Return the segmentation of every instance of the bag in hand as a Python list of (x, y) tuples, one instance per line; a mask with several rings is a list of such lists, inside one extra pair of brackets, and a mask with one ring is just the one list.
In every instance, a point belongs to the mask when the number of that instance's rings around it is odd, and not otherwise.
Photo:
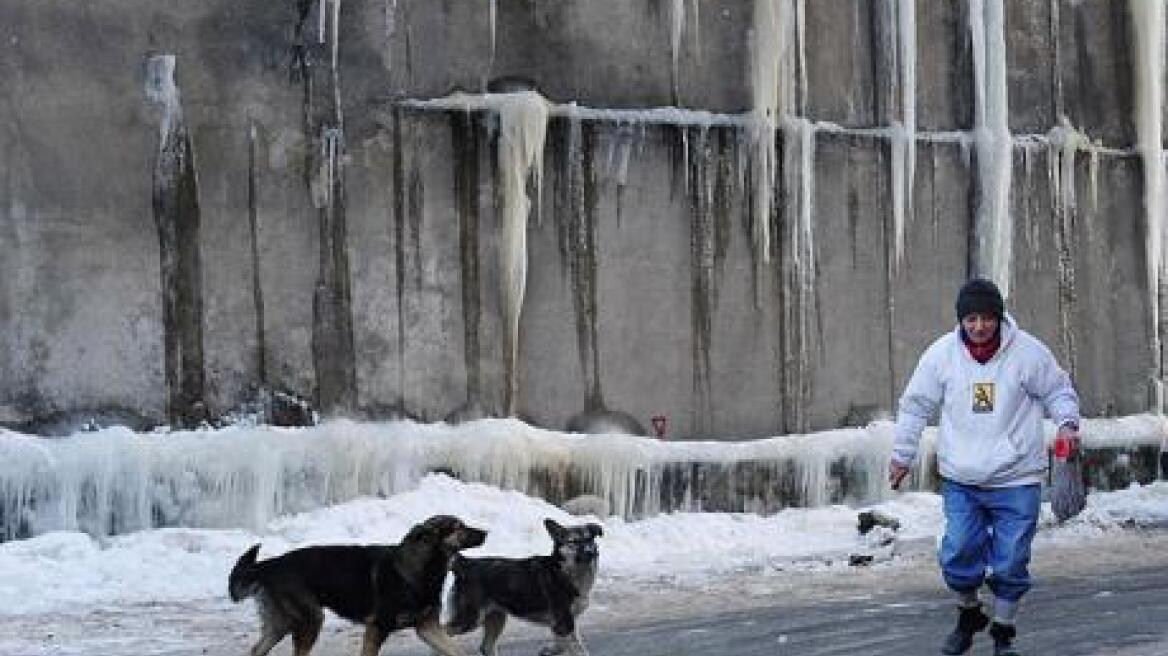
[(1083, 475), (1082, 456), (1080, 450), (1067, 439), (1060, 437), (1055, 439), (1050, 496), (1052, 511), (1060, 522), (1065, 521), (1079, 514), (1085, 506), (1087, 493)]

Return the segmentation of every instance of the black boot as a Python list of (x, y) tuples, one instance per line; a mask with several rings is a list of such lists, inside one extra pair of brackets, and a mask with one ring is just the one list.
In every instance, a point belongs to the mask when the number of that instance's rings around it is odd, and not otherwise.
[(1012, 625), (998, 623), (994, 622), (990, 629), (990, 633), (994, 641), (994, 656), (1020, 656), (1018, 651), (1013, 648), (1012, 644), (1016, 634), (1016, 628)]
[(964, 654), (971, 648), (974, 634), (984, 629), (989, 623), (989, 617), (982, 611), (982, 606), (980, 604), (970, 607), (960, 607), (959, 619), (956, 627), (944, 640), (941, 651), (943, 655), (956, 655)]

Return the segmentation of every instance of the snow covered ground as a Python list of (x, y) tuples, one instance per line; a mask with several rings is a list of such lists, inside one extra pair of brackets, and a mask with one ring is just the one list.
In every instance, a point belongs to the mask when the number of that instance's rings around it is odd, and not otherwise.
[[(875, 548), (856, 531), (857, 509), (840, 506), (788, 510), (772, 515), (708, 513), (668, 514), (633, 522), (613, 518), (576, 518), (544, 501), (483, 484), (467, 484), (438, 474), (425, 477), (416, 489), (386, 498), (368, 498), (273, 520), (261, 532), (203, 529), (160, 529), (96, 539), (80, 532), (57, 532), (0, 544), (0, 652), (3, 656), (193, 654), (244, 654), (256, 630), (250, 601), (235, 606), (226, 599), (226, 576), (237, 556), (251, 544), (262, 542), (261, 558), (309, 544), (396, 542), (412, 524), (436, 513), (450, 513), (489, 530), (488, 542), (467, 554), (523, 556), (551, 550), (541, 519), (550, 516), (562, 522), (601, 521), (604, 526), (601, 579), (586, 623), (618, 623), (632, 616), (662, 614), (661, 591), (696, 588), (719, 595), (737, 605), (793, 585), (809, 596), (834, 580), (884, 580), (889, 567), (928, 573), (927, 556), (942, 526), (939, 496), (911, 491), (870, 507), (900, 519), (899, 556)], [(1035, 553), (1098, 543), (1092, 553), (1117, 558), (1130, 549), (1131, 526), (1168, 524), (1168, 483), (1162, 482), (1092, 495), (1085, 513), (1059, 526), (1045, 507)], [(319, 653), (355, 652), (358, 631), (330, 617)], [(846, 557), (857, 552), (877, 555), (875, 568), (848, 567)], [(420, 642), (404, 633), (390, 641), (385, 653)], [(818, 582), (798, 587), (809, 576)]]

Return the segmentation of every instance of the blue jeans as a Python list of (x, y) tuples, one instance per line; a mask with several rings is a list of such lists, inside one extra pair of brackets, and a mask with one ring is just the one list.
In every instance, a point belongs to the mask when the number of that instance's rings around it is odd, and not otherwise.
[(942, 480), (941, 490), (946, 526), (939, 554), (939, 560), (944, 579), (949, 588), (959, 593), (975, 590), (985, 582), (997, 598), (1016, 603), (1031, 586), (1028, 567), (1041, 504), (1039, 484), (1002, 488), (983, 488)]

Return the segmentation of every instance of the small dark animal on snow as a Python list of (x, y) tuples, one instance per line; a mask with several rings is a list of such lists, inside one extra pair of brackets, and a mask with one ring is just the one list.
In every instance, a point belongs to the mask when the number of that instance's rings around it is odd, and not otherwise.
[(442, 586), (451, 561), (460, 550), (482, 545), (487, 532), (467, 526), (455, 516), (436, 515), (414, 526), (397, 545), (321, 545), (294, 550), (277, 557), (257, 562), (258, 543), (242, 555), (230, 573), (228, 587), (231, 599), (237, 602), (254, 595), (261, 622), (261, 636), (250, 652), (251, 656), (264, 656), (287, 635), (292, 634), (295, 656), (307, 656), (321, 631), (325, 607), (344, 619), (365, 625), (361, 656), (376, 656), (385, 638), (394, 631), (412, 627), (421, 639), (444, 656), (460, 656), (463, 652), (443, 630), (440, 623), (440, 601)]
[(602, 535), (602, 527), (594, 523), (578, 526), (565, 527), (547, 518), (543, 524), (554, 542), (551, 555), (514, 559), (493, 557), (487, 558), (456, 557), (451, 569), (455, 579), (448, 600), (451, 617), (445, 628), (453, 635), (466, 633), (480, 626), (484, 627), (480, 650), (484, 656), (496, 656), (497, 642), (509, 615), (550, 627), (555, 639), (553, 644), (540, 652), (542, 656), (565, 653), (575, 656), (587, 656), (587, 651), (578, 634), (577, 618), (587, 608), (598, 566), (598, 549), (596, 538)]

